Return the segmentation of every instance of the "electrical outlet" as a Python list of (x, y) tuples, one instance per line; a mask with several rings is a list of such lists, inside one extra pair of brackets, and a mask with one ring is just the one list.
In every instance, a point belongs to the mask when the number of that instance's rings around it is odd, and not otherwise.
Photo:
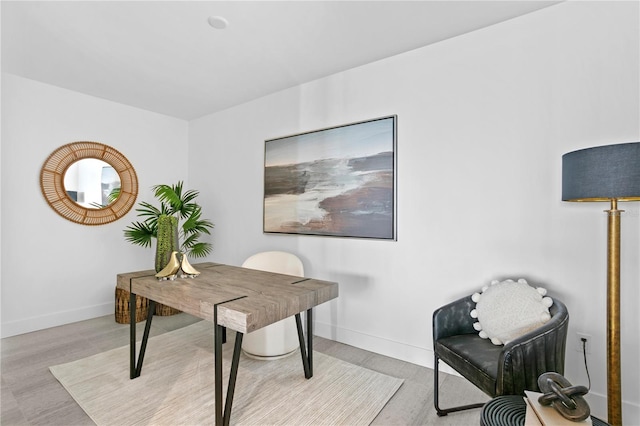
[[(575, 350), (581, 353), (583, 352), (583, 345), (586, 345), (585, 349), (587, 354), (591, 354), (591, 349), (592, 337), (589, 335), (582, 333), (576, 333), (575, 344)], [(583, 339), (587, 340), (585, 341), (587, 342), (583, 342)]]

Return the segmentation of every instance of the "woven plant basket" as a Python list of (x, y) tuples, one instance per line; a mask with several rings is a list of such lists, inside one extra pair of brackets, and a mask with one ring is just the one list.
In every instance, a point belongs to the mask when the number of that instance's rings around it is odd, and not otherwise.
[[(124, 324), (130, 324), (130, 311), (129, 307), (130, 301), (130, 292), (116, 287), (115, 294), (115, 319), (117, 323)], [(146, 320), (148, 314), (149, 302), (146, 298), (136, 295), (136, 322), (140, 322)]]
[(155, 315), (162, 316), (169, 316), (177, 314), (181, 312), (180, 310), (171, 307), (158, 303), (156, 303)]

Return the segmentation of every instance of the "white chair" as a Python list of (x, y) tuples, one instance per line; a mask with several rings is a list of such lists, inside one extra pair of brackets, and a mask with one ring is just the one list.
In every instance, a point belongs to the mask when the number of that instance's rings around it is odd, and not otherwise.
[[(253, 358), (269, 360), (281, 358), (290, 355), (299, 348), (299, 342), (295, 320), (293, 316), (245, 335), (242, 344), (242, 348), (245, 354)], [(290, 253), (278, 251), (269, 251), (255, 254), (247, 259), (242, 266), (246, 268), (303, 277), (304, 273), (303, 264), (298, 257)]]

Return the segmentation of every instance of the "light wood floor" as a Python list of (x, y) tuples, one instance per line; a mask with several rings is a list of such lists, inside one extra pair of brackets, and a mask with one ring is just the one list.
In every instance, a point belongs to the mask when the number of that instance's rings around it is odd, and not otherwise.
[[(63, 426), (94, 425), (90, 419), (48, 370), (49, 366), (72, 361), (118, 347), (128, 345), (129, 333), (128, 325), (117, 324), (112, 315), (8, 338), (1, 339), (1, 394), (0, 399), (1, 411), (0, 424), (5, 426), (22, 425), (58, 425)], [(433, 407), (433, 370), (380, 355), (326, 339), (314, 337), (314, 350), (386, 374), (404, 379), (404, 384), (375, 419), (372, 425), (413, 425), (464, 426), (479, 425), (480, 410), (473, 410), (438, 418)], [(483, 401), (489, 399), (465, 380), (455, 376), (440, 374), (440, 400), (443, 407)], [(152, 336), (192, 324), (199, 320), (184, 313), (167, 317), (154, 317), (152, 325)], [(142, 334), (144, 323), (139, 323), (138, 337)]]

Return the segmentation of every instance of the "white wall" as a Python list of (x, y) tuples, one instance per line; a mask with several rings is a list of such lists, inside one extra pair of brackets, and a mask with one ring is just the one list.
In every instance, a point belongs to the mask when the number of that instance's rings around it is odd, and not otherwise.
[[(113, 292), (116, 272), (151, 267), (153, 252), (125, 243), (121, 230), (136, 217), (134, 211), (115, 223), (94, 228), (65, 221), (50, 209), (40, 193), (38, 178), (41, 165), (50, 152), (64, 143), (92, 139), (112, 146), (128, 156), (138, 173), (142, 200), (151, 201), (150, 186), (188, 178), (188, 187), (199, 189), (206, 215), (215, 222), (213, 260), (236, 264), (257, 251), (276, 248), (299, 253), (309, 276), (339, 281), (341, 298), (318, 310), (316, 333), (421, 365), (432, 365), (431, 314), (436, 307), (477, 290), (492, 278), (523, 277), (543, 286), (569, 306), (571, 321), (566, 374), (573, 383), (586, 383), (582, 360), (573, 347), (574, 334), (581, 331), (594, 337), (589, 363), (593, 382), (590, 401), (596, 413), (605, 413), (600, 396), (606, 394), (605, 314), (606, 204), (568, 204), (560, 201), (561, 154), (578, 148), (640, 140), (638, 67), (639, 11), (637, 2), (568, 2), (479, 31), (291, 89), (189, 123), (6, 74), (2, 74), (1, 235), (2, 336), (8, 336), (113, 312)], [(398, 242), (262, 235), (262, 184), (264, 139), (382, 116), (398, 114), (399, 234)], [(623, 390), (626, 420), (640, 418), (640, 374), (635, 366), (640, 354), (640, 324), (635, 313), (640, 300), (640, 204), (628, 203), (623, 218), (622, 298)]]
[[(605, 336), (606, 204), (569, 204), (561, 201), (561, 155), (574, 149), (640, 140), (638, 2), (569, 2), (469, 34), (290, 89), (189, 123), (189, 181), (204, 193), (203, 208), (215, 221), (213, 260), (237, 265), (257, 250), (280, 249), (295, 252), (304, 260), (306, 275), (340, 282), (340, 298), (317, 310), (317, 334), (421, 365), (432, 366), (431, 315), (435, 308), (481, 288), (493, 278), (526, 278), (565, 302), (571, 313), (566, 376), (575, 384), (587, 384), (583, 361), (574, 347), (575, 332), (589, 333), (593, 338), (589, 362), (593, 386), (590, 397), (595, 413), (605, 417), (606, 371)], [(398, 242), (317, 237), (264, 235), (262, 231), (263, 149), (267, 139), (391, 114), (398, 114)], [(640, 204), (628, 204), (623, 219), (622, 291), (623, 393), (626, 419), (640, 419), (639, 324), (636, 313), (640, 297)]]
[(51, 209), (42, 195), (39, 185), (40, 168), (50, 153), (60, 146), (75, 141), (95, 141), (110, 145), (125, 155), (136, 169), (139, 183), (139, 200), (153, 201), (151, 186), (161, 183), (173, 183), (187, 177), (187, 122), (115, 103), (7, 74), (2, 74), (2, 250), (2, 337), (113, 313), (116, 274), (124, 270), (153, 269), (153, 250), (134, 246), (124, 240), (122, 229), (137, 218), (133, 210), (120, 220), (103, 226), (83, 226), (64, 219)]

